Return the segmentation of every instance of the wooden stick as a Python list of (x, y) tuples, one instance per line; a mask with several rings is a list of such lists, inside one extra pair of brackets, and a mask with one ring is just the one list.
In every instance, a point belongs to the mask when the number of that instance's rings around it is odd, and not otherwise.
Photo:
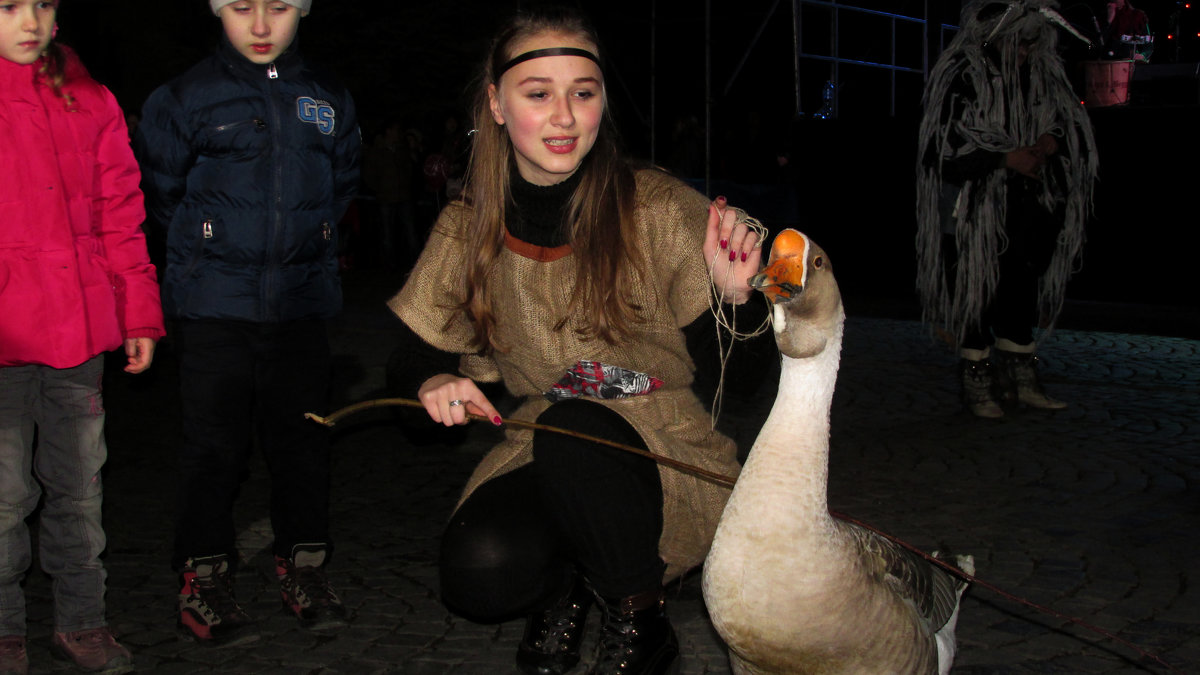
[[(504, 419), (504, 424), (525, 428), (552, 432), (616, 448), (651, 459), (656, 462), (697, 476), (726, 487), (732, 487), (736, 479), (701, 468), (669, 457), (655, 454), (643, 449), (570, 430), (517, 419)], [(305, 413), (306, 418), (328, 427), (332, 427), (343, 418), (361, 411), (379, 407), (397, 406), (425, 408), (419, 401), (403, 398), (379, 398), (360, 402), (340, 409), (325, 417), (312, 413)], [(483, 416), (467, 413), (467, 418), (492, 423), (489, 419)]]

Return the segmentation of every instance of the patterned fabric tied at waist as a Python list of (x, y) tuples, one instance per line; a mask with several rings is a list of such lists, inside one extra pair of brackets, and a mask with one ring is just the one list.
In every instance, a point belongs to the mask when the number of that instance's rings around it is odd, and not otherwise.
[(663, 381), (647, 374), (595, 361), (580, 361), (568, 369), (563, 377), (544, 393), (544, 397), (553, 403), (586, 395), (601, 399), (617, 399), (646, 394), (656, 390), (662, 386)]

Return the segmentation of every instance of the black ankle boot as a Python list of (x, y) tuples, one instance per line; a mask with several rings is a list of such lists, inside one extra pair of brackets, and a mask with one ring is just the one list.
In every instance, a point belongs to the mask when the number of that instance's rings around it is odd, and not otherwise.
[(527, 618), (524, 635), (518, 649), (516, 660), (519, 670), (530, 675), (562, 675), (573, 668), (580, 660), (580, 648), (588, 612), (595, 598), (578, 578), (565, 596), (549, 609), (532, 614)]
[(680, 665), (678, 640), (664, 611), (664, 592), (660, 589), (616, 600), (602, 599), (604, 623), (594, 663), (589, 671), (589, 675), (666, 675), (678, 672)]

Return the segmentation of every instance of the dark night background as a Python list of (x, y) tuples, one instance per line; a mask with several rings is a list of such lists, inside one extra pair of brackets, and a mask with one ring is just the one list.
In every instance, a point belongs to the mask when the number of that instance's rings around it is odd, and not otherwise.
[[(651, 95), (653, 91), (658, 135), (668, 139), (674, 119), (688, 114), (704, 117), (706, 37), (710, 32), (714, 113), (723, 118), (753, 110), (773, 123), (788, 122), (795, 111), (791, 2), (713, 0), (707, 27), (703, 0), (606, 0), (579, 1), (600, 29), (610, 66), (610, 92), (630, 148), (648, 157)], [(332, 65), (353, 92), (368, 136), (383, 119), (399, 114), (412, 123), (433, 127), (447, 110), (462, 111), (465, 93), (494, 28), (514, 9), (531, 4), (519, 1), (355, 0), (316, 0), (311, 16), (301, 22), (300, 45), (310, 57)], [(139, 108), (149, 91), (209, 53), (221, 29), (204, 0), (65, 0), (60, 11), (61, 39), (77, 48), (96, 78), (108, 85), (126, 107)], [(849, 58), (887, 61), (887, 43), (876, 38), (883, 22), (860, 25), (845, 14), (841, 50)], [(805, 11), (807, 49), (828, 50), (828, 14), (819, 8)], [(920, 68), (921, 32), (910, 26), (900, 26), (900, 64)], [(927, 0), (862, 0), (861, 5), (921, 18)], [(828, 77), (828, 64), (812, 63), (804, 96), (812, 109), (818, 108), (822, 84)], [(920, 93), (920, 75), (908, 76), (910, 86), (901, 88), (902, 106), (915, 109)], [(888, 114), (887, 104), (847, 105), (847, 110), (868, 115)], [(859, 79), (850, 83), (844, 97), (862, 91), (877, 95), (873, 81)], [(956, 24), (958, 0), (941, 0), (948, 8), (942, 20)], [(747, 60), (734, 77), (743, 56)]]
[[(920, 113), (924, 36), (918, 24), (895, 22), (895, 64), (917, 71), (892, 74), (888, 70), (842, 65), (837, 72), (839, 104), (836, 120), (812, 119), (821, 106), (822, 87), (833, 75), (829, 61), (802, 59), (797, 105), (792, 9), (790, 0), (585, 0), (578, 2), (596, 22), (608, 61), (609, 94), (628, 149), (634, 154), (687, 175), (711, 195), (724, 193), (772, 227), (799, 226), (824, 246), (838, 264), (850, 311), (878, 300), (913, 302), (915, 133)], [(1067, 292), (1077, 309), (1099, 300), (1128, 313), (1145, 304), (1178, 306), (1184, 310), (1157, 331), (1200, 336), (1193, 284), (1180, 281), (1192, 262), (1182, 246), (1159, 245), (1175, 239), (1196, 184), (1197, 79), (1185, 73), (1200, 60), (1197, 11), (1172, 0), (1141, 0), (1132, 4), (1148, 13), (1156, 37), (1155, 68), (1175, 68), (1166, 78), (1133, 84), (1129, 106), (1091, 109), (1101, 154), (1101, 184), (1082, 269)], [(397, 117), (435, 143), (447, 115), (465, 118), (467, 92), (490, 35), (505, 16), (530, 2), (426, 0), (315, 0), (312, 13), (301, 22), (299, 42), (308, 57), (332, 66), (354, 94), (366, 142), (389, 120)], [(64, 0), (59, 10), (60, 40), (76, 48), (95, 77), (109, 87), (127, 110), (137, 110), (153, 89), (211, 52), (221, 27), (204, 0)], [(837, 35), (841, 57), (887, 63), (891, 58), (893, 25), (885, 17), (843, 13)], [(947, 24), (958, 24), (960, 0), (858, 0), (842, 3)], [(803, 10), (802, 47), (807, 53), (830, 53), (831, 13), (822, 6), (810, 6)], [(1128, 264), (1126, 247), (1132, 234), (1153, 243), (1141, 252), (1155, 261), (1135, 279), (1113, 273)], [(1103, 20), (1104, 0), (1061, 2), (1065, 16), (1086, 27), (1094, 14)], [(1071, 74), (1082, 84), (1080, 61), (1096, 56), (1074, 48), (1065, 52)], [(690, 118), (700, 126), (690, 142), (672, 141), (674, 131)], [(707, 175), (702, 160), (706, 122), (711, 142)]]

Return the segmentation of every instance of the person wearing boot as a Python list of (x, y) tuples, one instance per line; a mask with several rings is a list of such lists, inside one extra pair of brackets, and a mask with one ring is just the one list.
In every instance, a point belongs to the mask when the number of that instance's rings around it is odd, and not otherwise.
[[(502, 425), (501, 415), (480, 386), (500, 382), (520, 403), (511, 416), (646, 450), (732, 476), (739, 470), (733, 440), (716, 431), (692, 386), (697, 368), (720, 369), (719, 361), (702, 356), (704, 343), (715, 340), (715, 310), (734, 315), (740, 326), (757, 326), (766, 315), (765, 303), (751, 301), (748, 279), (759, 270), (760, 240), (743, 215), (659, 170), (637, 168), (620, 153), (607, 106), (604, 61), (597, 36), (582, 17), (570, 10), (545, 10), (516, 16), (498, 32), (482, 70), (474, 110), (475, 136), (463, 196), (444, 208), (406, 285), (388, 304), (405, 324), (389, 373), (396, 395), (417, 395), (432, 421), (448, 426), (464, 424), (470, 413)], [(511, 427), (475, 470), (444, 533), (439, 564), (442, 601), (455, 613), (482, 623), (527, 618), (515, 660), (523, 673), (563, 674), (577, 665), (589, 614), (599, 605), (600, 634), (588, 673), (660, 674), (679, 667), (679, 646), (665, 610), (664, 583), (703, 563), (729, 489), (590, 439)], [(729, 367), (730, 379), (749, 378), (756, 369)]]
[(1061, 307), (1068, 278), (1081, 251), (1097, 170), (1097, 156), (1090, 121), (1072, 90), (1056, 47), (1060, 29), (1086, 41), (1057, 12), (1053, 0), (975, 0), (963, 10), (962, 28), (932, 69), (924, 97), (925, 113), (919, 130), (918, 199), (918, 285), (925, 319), (958, 347), (963, 403), (977, 417), (1003, 417), (1002, 401), (1044, 409), (1059, 409), (1067, 405), (1045, 395), (1037, 377), (1034, 329), (1041, 323), (1052, 326)]
[(172, 565), (180, 574), (177, 621), (181, 635), (205, 645), (230, 644), (257, 639), (254, 621), (236, 599), (234, 578), (239, 564), (232, 510), (253, 445), (260, 447), (271, 477), (272, 546), (282, 605), (308, 630), (336, 629), (346, 624), (346, 610), (324, 573), (333, 551), (329, 520), (330, 452), (328, 436), (305, 421), (303, 413), (327, 408), (332, 361), (325, 323), (342, 309), (337, 253), (337, 224), (356, 193), (359, 176), (360, 137), (353, 102), (347, 90), (330, 74), (305, 59), (296, 41), (300, 20), (310, 12), (311, 0), (208, 0), (223, 29), (217, 52), (151, 93), (134, 140), (153, 221), (166, 229), (166, 262), (162, 290), (164, 310), (170, 317), (179, 357), (183, 441), (180, 451), (179, 508)]
[[(53, 623), (46, 640), (54, 656), (81, 670), (115, 675), (135, 670), (134, 657), (108, 626), (104, 467), (108, 459), (105, 388), (113, 375), (105, 369), (106, 352), (122, 348), (127, 361), (123, 371), (134, 376), (149, 369), (164, 328), (156, 275), (142, 231), (144, 211), (137, 164), (129, 147), (124, 116), (112, 92), (92, 78), (76, 53), (57, 39), (59, 2), (6, 0), (0, 4), (0, 146), (0, 163), (7, 168), (0, 189), (4, 215), (0, 228), (0, 675), (26, 675), (31, 669), (27, 640), (28, 624)], [(48, 599), (39, 592), (27, 598), (26, 583), (35, 562), (52, 581)], [(34, 672), (50, 672), (50, 665), (33, 663)], [(131, 409), (128, 419), (137, 425), (142, 417)]]

